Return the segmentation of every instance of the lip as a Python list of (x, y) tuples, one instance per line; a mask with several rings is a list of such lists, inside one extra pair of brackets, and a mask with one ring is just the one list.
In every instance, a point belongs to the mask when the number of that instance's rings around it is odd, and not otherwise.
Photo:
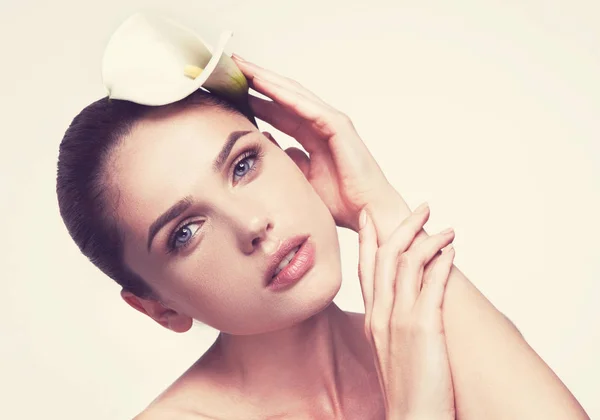
[[(281, 243), (277, 251), (272, 254), (269, 259), (269, 263), (265, 275), (265, 285), (269, 288), (276, 290), (295, 282), (301, 278), (312, 266), (314, 261), (314, 252), (312, 244), (309, 244), (309, 235), (299, 235), (287, 239)], [(297, 246), (301, 246), (292, 260), (274, 279), (273, 277), (275, 271), (285, 256), (286, 256)], [(292, 266), (298, 268), (293, 275), (285, 272)], [(298, 258), (301, 253), (304, 258), (301, 258), (302, 261), (296, 261)]]

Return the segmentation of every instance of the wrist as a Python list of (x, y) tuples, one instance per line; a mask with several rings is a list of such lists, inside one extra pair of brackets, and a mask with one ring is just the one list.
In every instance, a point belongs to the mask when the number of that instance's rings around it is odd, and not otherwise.
[(366, 204), (364, 208), (371, 218), (376, 229), (378, 238), (380, 243), (384, 242), (392, 233), (401, 222), (412, 213), (411, 209), (398, 192), (390, 185), (379, 192)]

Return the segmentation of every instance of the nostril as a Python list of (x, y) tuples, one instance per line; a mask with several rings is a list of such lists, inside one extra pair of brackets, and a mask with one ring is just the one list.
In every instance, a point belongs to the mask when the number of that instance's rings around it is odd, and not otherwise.
[(260, 240), (260, 238), (256, 237), (258, 238), (254, 238), (252, 241), (252, 245), (254, 246), (258, 245), (258, 244)]

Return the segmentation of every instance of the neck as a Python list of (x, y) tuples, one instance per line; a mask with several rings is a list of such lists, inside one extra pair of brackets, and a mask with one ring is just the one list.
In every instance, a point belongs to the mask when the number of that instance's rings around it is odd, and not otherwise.
[(352, 392), (351, 386), (355, 387), (359, 384), (372, 383), (374, 371), (370, 350), (363, 334), (362, 324), (350, 314), (344, 312), (332, 302), (326, 309), (306, 320), (289, 328), (264, 334), (248, 336), (237, 336), (221, 333), (215, 344), (220, 359), (228, 374), (235, 378), (244, 395), (251, 395), (259, 400), (272, 401), (276, 399), (286, 406), (297, 405), (301, 402), (320, 405), (319, 409), (329, 411), (335, 415), (341, 411), (345, 395)]

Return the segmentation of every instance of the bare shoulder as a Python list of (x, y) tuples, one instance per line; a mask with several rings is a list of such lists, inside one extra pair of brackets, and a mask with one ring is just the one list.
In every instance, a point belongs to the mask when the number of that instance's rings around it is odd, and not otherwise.
[(196, 382), (187, 384), (184, 375), (176, 381), (166, 390), (162, 393), (142, 412), (133, 420), (216, 420), (221, 419), (210, 414), (212, 413), (218, 413), (219, 403), (215, 390), (209, 384)]
[(187, 413), (178, 409), (172, 408), (158, 408), (154, 407), (152, 408), (148, 408), (134, 418), (133, 420), (216, 420), (215, 418), (207, 416), (202, 414), (196, 413)]
[(158, 397), (142, 412), (135, 417), (134, 420), (218, 420), (222, 417), (215, 417), (209, 413), (219, 413), (219, 402), (216, 393), (207, 386), (200, 386), (192, 388), (183, 387), (177, 382), (176, 382)]
[(214, 345), (193, 365), (157, 397), (150, 404), (144, 411), (133, 420), (218, 420), (232, 418), (239, 418), (239, 414), (236, 409), (240, 402), (239, 397), (235, 399), (236, 392), (235, 388), (228, 379), (228, 375), (219, 368), (215, 360), (219, 356), (214, 354)]

